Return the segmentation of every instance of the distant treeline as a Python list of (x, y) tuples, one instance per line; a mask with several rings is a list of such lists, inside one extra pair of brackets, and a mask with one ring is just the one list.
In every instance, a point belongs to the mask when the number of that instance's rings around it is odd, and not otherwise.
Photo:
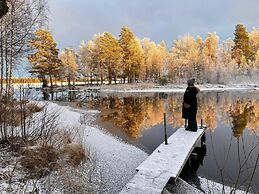
[(66, 80), (69, 84), (79, 78), (86, 80), (90, 80), (90, 84), (95, 80), (102, 84), (106, 81), (111, 84), (120, 80), (124, 83), (129, 83), (143, 81), (159, 82), (160, 84), (185, 82), (188, 78), (193, 77), (197, 79), (199, 83), (226, 83), (239, 79), (237, 78), (258, 79), (259, 59), (259, 29), (254, 28), (252, 32), (248, 33), (244, 25), (238, 23), (234, 32), (235, 38), (226, 40), (219, 44), (219, 36), (215, 33), (208, 33), (207, 37), (203, 40), (201, 36), (194, 37), (190, 35), (184, 35), (173, 42), (173, 47), (169, 49), (163, 40), (159, 45), (147, 38), (141, 40), (135, 36), (133, 32), (127, 27), (123, 27), (118, 38), (114, 37), (111, 33), (107, 32), (94, 35), (94, 38), (87, 43), (82, 42), (78, 54), (72, 48), (67, 48), (60, 52), (50, 32), (44, 29), (40, 29), (35, 32), (35, 38), (30, 41), (29, 47), (36, 52), (28, 56), (31, 66), (30, 73), (37, 76), (44, 86), (47, 86), (48, 80), (53, 85), (53, 79), (59, 79)]
[(28, 77), (13, 77), (12, 79), (12, 83), (40, 83), (40, 80), (38, 78)]
[[(39, 79), (38, 78), (30, 77), (13, 77), (12, 79), (12, 83), (16, 84), (17, 83), (41, 83)], [(75, 82), (85, 82), (87, 83), (90, 82), (86, 79), (82, 78), (78, 78), (73, 81)], [(67, 82), (67, 80), (66, 79), (62, 79), (54, 78), (53, 81), (53, 83), (60, 82)], [(2, 82), (5, 83), (5, 82), (6, 81)], [(48, 82), (50, 81), (49, 79)], [(94, 81), (96, 81), (95, 79)]]

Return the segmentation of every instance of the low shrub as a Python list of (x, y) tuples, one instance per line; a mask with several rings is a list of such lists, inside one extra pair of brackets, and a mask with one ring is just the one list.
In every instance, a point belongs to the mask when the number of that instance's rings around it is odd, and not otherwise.
[(168, 84), (168, 81), (166, 77), (164, 76), (160, 78), (159, 81), (159, 85), (162, 85), (163, 86)]
[(25, 149), (20, 161), (21, 165), (26, 169), (27, 169), (30, 174), (35, 176), (38, 177), (42, 177), (49, 173), (51, 171), (56, 167), (57, 161), (59, 157), (57, 150), (54, 147), (50, 146), (45, 146), (39, 147), (35, 146), (33, 147), (29, 147)]
[(86, 152), (82, 144), (77, 144), (69, 143), (71, 144), (66, 144), (62, 150), (61, 151), (60, 157), (64, 159), (65, 162), (69, 165), (73, 166), (77, 166), (83, 163), (87, 160), (87, 157)]
[(37, 103), (28, 103), (26, 106), (26, 108), (29, 114), (32, 114), (37, 112), (41, 112), (43, 109), (43, 107), (38, 105)]

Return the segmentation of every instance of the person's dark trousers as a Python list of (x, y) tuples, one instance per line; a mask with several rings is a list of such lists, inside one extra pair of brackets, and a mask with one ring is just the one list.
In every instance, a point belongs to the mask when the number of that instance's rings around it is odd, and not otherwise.
[(197, 131), (197, 123), (196, 119), (188, 119), (188, 123), (187, 130), (192, 131)]

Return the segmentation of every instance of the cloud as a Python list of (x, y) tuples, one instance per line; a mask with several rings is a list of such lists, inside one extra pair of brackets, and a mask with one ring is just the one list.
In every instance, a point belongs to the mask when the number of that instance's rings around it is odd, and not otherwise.
[(200, 35), (204, 37), (209, 31), (218, 33), (222, 40), (233, 36), (235, 25), (240, 22), (247, 26), (249, 31), (254, 26), (258, 26), (259, 8), (259, 4), (258, 0), (243, 1), (241, 0), (231, 0), (227, 1), (223, 0), (182, 0), (180, 1), (168, 0), (80, 0), (50, 0), (50, 27), (60, 48), (71, 46), (77, 49), (82, 40), (90, 41), (95, 33), (101, 33), (107, 30), (117, 36), (122, 26), (126, 25), (130, 27), (139, 38), (148, 37), (157, 42), (165, 40), (168, 46), (172, 45), (173, 40), (180, 36), (188, 33), (195, 36)]

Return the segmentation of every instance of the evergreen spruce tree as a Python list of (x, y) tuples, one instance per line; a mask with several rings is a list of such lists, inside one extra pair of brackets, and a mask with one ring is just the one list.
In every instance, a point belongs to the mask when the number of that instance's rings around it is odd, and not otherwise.
[(53, 37), (49, 31), (44, 29), (40, 29), (35, 32), (35, 38), (32, 39), (29, 43), (29, 47), (33, 49), (34, 49), (35, 53), (28, 55), (28, 59), (31, 64), (31, 66), (29, 72), (32, 74), (37, 76), (43, 84), (43, 87), (46, 87), (49, 79), (52, 87), (53, 83), (52, 78), (58, 76), (59, 72), (61, 69), (61, 62), (58, 56), (59, 52), (56, 42), (55, 42)]
[(255, 55), (253, 51), (249, 42), (249, 35), (247, 31), (245, 26), (241, 24), (237, 24), (236, 27), (234, 35), (235, 35), (234, 41), (234, 45), (232, 48), (232, 58), (234, 58), (240, 67), (242, 56), (246, 57), (245, 58), (247, 63), (249, 64), (250, 61), (254, 61), (255, 57)]

